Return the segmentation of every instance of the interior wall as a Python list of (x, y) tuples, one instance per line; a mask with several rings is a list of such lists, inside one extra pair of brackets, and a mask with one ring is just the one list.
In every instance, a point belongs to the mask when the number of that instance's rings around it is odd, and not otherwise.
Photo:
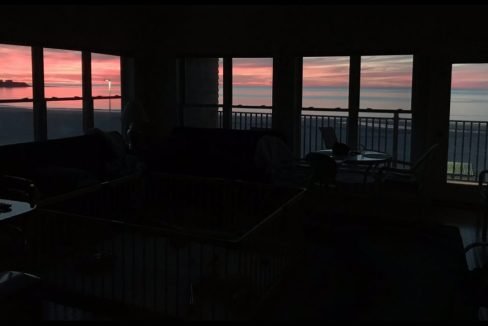
[(156, 142), (165, 138), (169, 133), (178, 124), (178, 111), (177, 72), (177, 61), (175, 57), (168, 57), (158, 52), (148, 51), (139, 53), (135, 58), (136, 82), (136, 88), (135, 97), (143, 106), (148, 119), (147, 123), (144, 126), (144, 132), (149, 138)]

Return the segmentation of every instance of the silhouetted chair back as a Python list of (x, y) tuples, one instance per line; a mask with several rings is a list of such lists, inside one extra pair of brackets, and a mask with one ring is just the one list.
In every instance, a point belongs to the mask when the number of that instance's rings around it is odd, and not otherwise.
[(319, 127), (320, 132), (326, 148), (328, 149), (332, 149), (335, 143), (339, 142), (338, 141), (335, 131), (335, 129), (331, 127)]
[(438, 144), (434, 144), (417, 159), (412, 165), (410, 170), (413, 174), (417, 180), (419, 184), (419, 191), (423, 191), (425, 187), (425, 181), (428, 176), (432, 171), (433, 167), (433, 158), (438, 150), (439, 146)]
[(426, 181), (428, 179), (428, 175), (431, 174), (434, 167), (433, 162), (434, 156), (438, 150), (438, 144), (434, 144), (429, 148), (407, 169), (402, 169), (387, 167), (380, 168), (378, 180), (381, 182), (381, 188), (384, 195), (393, 194), (399, 191), (403, 193), (402, 197), (409, 193), (415, 195), (415, 198), (424, 200), (427, 199), (429, 191), (427, 188), (428, 184)]
[(312, 169), (312, 174), (310, 179), (309, 186), (318, 185), (322, 187), (326, 187), (330, 185), (335, 183), (335, 180), (337, 172), (337, 164), (333, 159), (326, 155), (318, 154), (320, 153), (311, 152), (306, 156), (306, 160), (309, 162)]
[(478, 185), (480, 193), (480, 201), (482, 213), (481, 236), (483, 242), (486, 242), (488, 225), (488, 181), (485, 179), (488, 175), (488, 170), (484, 170), (480, 172), (478, 180)]

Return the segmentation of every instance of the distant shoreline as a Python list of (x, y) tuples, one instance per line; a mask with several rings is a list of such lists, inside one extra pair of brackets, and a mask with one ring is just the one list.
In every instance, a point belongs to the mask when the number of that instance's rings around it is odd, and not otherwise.
[(8, 88), (27, 87), (31, 87), (30, 85), (24, 82), (16, 82), (12, 80), (0, 80), (0, 87), (3, 88)]

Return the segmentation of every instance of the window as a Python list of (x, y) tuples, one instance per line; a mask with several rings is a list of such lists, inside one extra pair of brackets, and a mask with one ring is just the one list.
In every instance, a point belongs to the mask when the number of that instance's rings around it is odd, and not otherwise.
[(413, 55), (394, 55), (390, 56), (361, 56), (360, 105), (358, 128), (359, 144), (364, 148), (386, 152), (392, 154), (394, 161), (410, 161), (411, 109), (411, 95), (413, 60)]
[[(92, 98), (94, 102), (94, 122), (92, 118), (92, 106), (88, 104), (83, 108), (82, 52), (59, 49), (36, 48), (32, 47), (0, 44), (0, 145), (37, 140), (51, 139), (75, 136), (83, 134), (83, 124), (87, 128), (94, 126), (103, 130), (121, 130), (121, 56), (92, 53), (92, 82), (86, 87), (92, 87)], [(40, 71), (42, 64), (44, 73), (44, 100), (40, 94), (38, 98), (34, 99), (32, 70)], [(42, 99), (46, 102), (46, 121), (43, 115)], [(39, 103), (38, 111), (39, 115), (34, 115), (34, 103)], [(38, 127), (38, 133), (34, 138), (34, 126)], [(33, 53), (39, 54), (33, 57)]]
[(488, 101), (488, 64), (484, 63), (478, 63), (474, 64), (453, 64), (452, 68), (449, 137), (447, 168), (447, 180), (451, 181), (476, 182), (478, 174), (483, 170), (488, 168), (487, 160), (488, 150), (488, 111), (486, 110)]
[(273, 58), (232, 58), (232, 65), (232, 129), (271, 128), (272, 122), (272, 92), (273, 62)]
[(94, 111), (94, 126), (102, 130), (108, 131), (112, 130), (121, 131), (121, 96), (120, 57), (111, 55), (92, 53), (91, 58), (92, 80), (92, 91)]
[[(273, 63), (272, 58), (182, 58), (183, 68), (180, 72), (183, 82), (181, 86), (181, 109), (183, 126), (206, 127), (213, 128), (217, 127), (224, 128), (224, 106), (225, 94), (229, 94), (232, 99), (228, 109), (232, 119), (229, 127), (234, 129), (271, 128), (272, 90)], [(230, 92), (224, 92), (225, 85), (224, 80), (224, 62), (231, 62), (232, 66), (232, 84), (228, 85)]]
[(303, 60), (303, 87), (301, 125), (301, 141), (302, 157), (304, 157), (307, 153), (325, 148), (319, 129), (321, 127), (334, 127), (339, 141), (346, 142), (347, 126), (347, 114), (349, 90), (349, 57), (305, 57)]
[(34, 137), (33, 127), (32, 82), (31, 47), (0, 44), (0, 145), (15, 143), (32, 141)]
[[(333, 127), (339, 142), (352, 143), (346, 136), (354, 136), (357, 132), (360, 148), (383, 151), (392, 154), (395, 161), (409, 161), (410, 149), (411, 116), (410, 111), (413, 59), (412, 55), (396, 55), (394, 56), (361, 56), (361, 71), (354, 71), (354, 75), (360, 76), (360, 100), (357, 130), (354, 117), (349, 106), (350, 94), (357, 94), (356, 83), (349, 85), (351, 69), (358, 69), (350, 65), (351, 57), (347, 56), (313, 57), (303, 57), (303, 73), (301, 137), (301, 151), (302, 157), (311, 151), (315, 151), (325, 148), (320, 131), (320, 127)], [(349, 121), (354, 122), (349, 126)]]
[(44, 72), (45, 96), (47, 103), (47, 127), (49, 139), (75, 136), (83, 134), (82, 123), (82, 106), (81, 61), (81, 52), (56, 49), (44, 49)]

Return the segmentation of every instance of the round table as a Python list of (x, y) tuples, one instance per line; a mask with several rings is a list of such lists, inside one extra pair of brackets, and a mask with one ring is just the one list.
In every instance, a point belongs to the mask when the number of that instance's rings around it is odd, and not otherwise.
[[(36, 206), (26, 202), (14, 200), (11, 200), (0, 198), (0, 205), (2, 205), (0, 208), (0, 221), (8, 220), (12, 218), (16, 217), (34, 210)], [(2, 207), (6, 204), (5, 209)]]
[(315, 152), (322, 155), (326, 155), (332, 158), (339, 164), (348, 164), (363, 165), (367, 166), (364, 175), (363, 183), (366, 183), (367, 177), (373, 167), (375, 167), (380, 164), (391, 164), (392, 156), (386, 153), (375, 151), (371, 151), (367, 150), (359, 152), (351, 152), (345, 155), (340, 155), (334, 154), (330, 148), (325, 150), (320, 150)]

